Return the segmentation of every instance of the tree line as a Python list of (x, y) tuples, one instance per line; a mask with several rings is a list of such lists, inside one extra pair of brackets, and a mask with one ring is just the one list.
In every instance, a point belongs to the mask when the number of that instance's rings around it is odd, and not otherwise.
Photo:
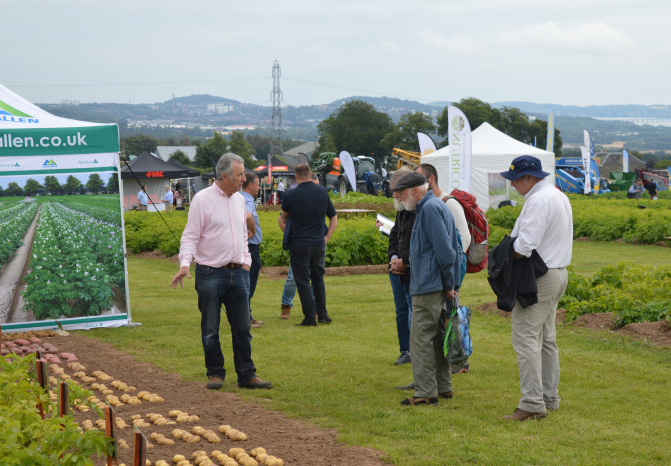
[[(228, 139), (224, 138), (219, 132), (213, 131), (212, 136), (204, 142), (197, 140), (192, 140), (185, 132), (180, 139), (173, 137), (160, 140), (141, 134), (120, 139), (124, 155), (139, 155), (144, 152), (155, 152), (158, 146), (196, 146), (196, 156), (192, 162), (183, 151), (178, 150), (170, 155), (184, 165), (204, 169), (213, 168), (210, 156), (219, 157), (227, 152), (232, 152), (242, 157), (245, 161), (245, 167), (254, 168), (265, 161), (270, 151), (271, 138), (258, 135), (246, 135), (241, 131), (233, 131), (228, 135)], [(296, 141), (284, 138), (282, 145), (285, 151), (303, 144), (305, 141)], [(253, 155), (257, 160), (252, 160)]]
[(48, 193), (52, 195), (74, 195), (78, 194), (82, 195), (88, 192), (96, 194), (101, 192), (114, 193), (119, 193), (118, 174), (112, 173), (106, 185), (99, 174), (94, 173), (89, 176), (88, 180), (84, 185), (79, 179), (72, 175), (68, 176), (65, 183), (61, 184), (55, 176), (46, 176), (43, 184), (32, 178), (28, 178), (23, 188), (16, 182), (12, 182), (8, 183), (7, 187), (0, 186), (0, 197), (34, 196), (41, 192), (45, 194)]
[[(406, 150), (418, 150), (417, 132), (422, 132), (445, 139), (437, 141), (438, 148), (447, 145), (448, 126), (448, 110), (446, 106), (434, 121), (431, 116), (421, 112), (404, 113), (395, 125), (390, 116), (383, 112), (376, 110), (374, 106), (361, 100), (351, 100), (340, 107), (318, 125), (318, 148), (315, 154), (346, 150), (355, 155), (365, 155), (374, 157), (377, 162), (383, 162), (396, 147)], [(469, 121), (472, 130), (477, 129), (482, 123), (486, 122), (516, 140), (542, 148), (546, 148), (547, 132), (547, 121), (537, 119), (529, 122), (529, 117), (518, 108), (508, 107), (498, 109), (476, 98), (468, 97), (453, 105), (463, 111)], [(554, 147), (555, 156), (561, 156), (562, 141), (559, 130), (555, 128)]]

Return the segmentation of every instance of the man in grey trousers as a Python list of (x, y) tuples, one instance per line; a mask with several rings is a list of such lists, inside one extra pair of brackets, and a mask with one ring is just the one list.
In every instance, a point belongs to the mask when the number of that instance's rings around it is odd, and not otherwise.
[(537, 279), (538, 303), (524, 309), (517, 300), (512, 312), (512, 343), (517, 355), (522, 396), (517, 409), (512, 415), (504, 416), (505, 419), (520, 421), (545, 417), (548, 410), (558, 410), (560, 402), (558, 391), (560, 372), (555, 326), (556, 309), (559, 301), (566, 289), (568, 281), (567, 267), (571, 262), (573, 234), (572, 211), (568, 198), (550, 182), (543, 179), (550, 174), (543, 171), (540, 160), (531, 156), (522, 156), (513, 160), (509, 170), (501, 173), (526, 200), (510, 237), (516, 239), (513, 245), (515, 260), (531, 256), (533, 249), (542, 258), (549, 271)]
[(413, 272), (410, 279), (410, 293), (412, 297), (412, 313), (410, 339), (413, 376), (416, 391), (415, 396), (402, 401), (401, 405), (408, 406), (425, 405), (438, 405), (438, 397), (449, 399), (453, 397), (450, 366), (443, 353), (443, 341), (447, 305), (451, 308), (458, 284), (462, 254), (453, 215), (445, 204), (428, 191), (428, 184), (425, 176), (419, 173), (412, 172), (403, 176), (393, 188), (406, 210), (416, 210), (416, 218), (410, 240), (410, 262)]

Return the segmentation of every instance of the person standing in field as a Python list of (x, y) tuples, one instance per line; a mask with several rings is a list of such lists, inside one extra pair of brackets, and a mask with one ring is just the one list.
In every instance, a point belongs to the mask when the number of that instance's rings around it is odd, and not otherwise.
[(651, 180), (650, 180), (645, 187), (645, 188), (649, 193), (650, 199), (653, 200), (657, 200), (658, 198), (658, 187), (655, 181)]
[(503, 418), (518, 421), (544, 418), (549, 410), (558, 410), (560, 403), (558, 392), (560, 370), (555, 325), (557, 304), (567, 288), (568, 274), (566, 267), (571, 263), (573, 236), (572, 209), (568, 198), (551, 183), (544, 179), (550, 174), (543, 171), (540, 159), (530, 156), (522, 156), (513, 160), (509, 170), (501, 173), (526, 200), (510, 236), (516, 238), (513, 244), (515, 260), (531, 257), (534, 249), (548, 267), (548, 272), (536, 279), (538, 294), (538, 302), (524, 309), (516, 299), (512, 314), (511, 340), (517, 356), (522, 397), (514, 413)]
[(248, 249), (245, 200), (239, 192), (245, 180), (244, 159), (228, 152), (219, 159), (216, 169), (217, 178), (212, 186), (200, 191), (193, 201), (189, 211), (188, 221), (181, 238), (179, 257), (181, 268), (172, 280), (171, 287), (183, 286), (184, 276), (190, 278), (190, 264), (193, 258), (196, 262), (196, 281), (195, 286), (198, 296), (198, 306), (201, 313), (201, 333), (208, 379), (207, 388), (218, 389), (222, 387), (226, 374), (219, 336), (219, 331), (222, 303), (225, 308), (227, 318), (230, 325), (235, 368), (237, 375), (237, 383), (240, 388), (271, 388), (272, 384), (259, 378), (251, 356), (251, 342), (249, 304), (250, 269), (252, 260)]
[[(434, 166), (430, 164), (424, 163), (418, 166), (415, 171), (424, 175), (427, 179), (429, 186), (429, 190), (439, 199), (444, 202), (454, 216), (455, 224), (461, 240), (463, 256), (461, 274), (458, 280), (458, 285), (460, 288), (464, 278), (467, 263), (467, 252), (471, 242), (471, 235), (469, 231), (468, 224), (463, 207), (454, 197), (445, 192), (441, 191), (438, 185), (438, 173)], [(452, 364), (451, 369), (452, 373), (458, 373), (467, 372), (471, 369), (467, 360), (458, 365)]]
[(147, 211), (148, 209), (148, 195), (146, 194), (147, 188), (146, 184), (145, 186), (142, 186), (142, 188), (137, 197), (138, 197), (139, 211)]
[(438, 405), (438, 397), (448, 399), (453, 397), (450, 366), (443, 352), (443, 332), (447, 318), (446, 307), (456, 307), (458, 282), (462, 260), (458, 235), (452, 214), (445, 204), (430, 193), (426, 177), (419, 173), (412, 172), (403, 176), (391, 190), (398, 192), (398, 199), (403, 203), (406, 210), (416, 210), (416, 217), (410, 240), (410, 261), (412, 268), (410, 283), (410, 293), (412, 297), (412, 316), (410, 338), (410, 347), (414, 385), (416, 391), (415, 396), (402, 401), (401, 405), (408, 406), (425, 405)]
[[(410, 345), (410, 338), (412, 307), (412, 298), (409, 292), (410, 278), (411, 274), (410, 265), (410, 239), (416, 215), (414, 211), (408, 211), (398, 199), (398, 192), (393, 192), (394, 206), (396, 210), (395, 223), (389, 234), (388, 258), (389, 262), (388, 272), (395, 306), (397, 332), (400, 354), (394, 365), (403, 365), (411, 362)], [(390, 188), (394, 187), (401, 177), (411, 171), (405, 166), (394, 172), (390, 180)], [(381, 224), (378, 220), (375, 227), (380, 228)]]
[[(286, 193), (282, 207), (280, 219), (282, 230), (291, 216), (290, 231), (290, 263), (303, 309), (304, 319), (298, 326), (316, 326), (317, 322), (327, 324), (333, 322), (326, 311), (326, 295), (323, 277), (325, 248), (337, 226), (337, 217), (335, 209), (329, 198), (327, 189), (313, 183), (309, 164), (303, 163), (294, 168), (299, 186)], [(328, 232), (324, 232), (324, 217), (329, 217)], [(312, 283), (312, 291), (309, 284)]]
[(277, 185), (278, 197), (279, 203), (282, 204), (283, 199), (285, 192), (285, 187), (283, 183), (282, 179), (279, 179), (278, 186)]
[(252, 214), (254, 225), (253, 229), (254, 233), (252, 237), (248, 239), (248, 247), (251, 257), (250, 280), (249, 303), (251, 328), (259, 328), (265, 322), (254, 320), (252, 314), (251, 303), (257, 284), (261, 265), (260, 250), (260, 245), (262, 242), (262, 231), (259, 222), (259, 218), (256, 210), (255, 203), (256, 198), (260, 189), (260, 185), (259, 178), (253, 173), (246, 173), (242, 188), (242, 195), (245, 201), (248, 216)]
[(174, 199), (174, 196), (171, 190), (169, 185), (165, 185), (165, 195), (162, 201), (165, 207), (165, 212), (170, 212), (172, 208), (172, 204)]

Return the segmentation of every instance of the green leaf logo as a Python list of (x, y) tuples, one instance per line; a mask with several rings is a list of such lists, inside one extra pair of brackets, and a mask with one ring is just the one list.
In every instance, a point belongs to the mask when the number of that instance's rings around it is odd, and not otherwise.
[(456, 131), (460, 131), (464, 129), (465, 125), (465, 121), (464, 120), (461, 116), (455, 116), (452, 120), (451, 124), (452, 128)]

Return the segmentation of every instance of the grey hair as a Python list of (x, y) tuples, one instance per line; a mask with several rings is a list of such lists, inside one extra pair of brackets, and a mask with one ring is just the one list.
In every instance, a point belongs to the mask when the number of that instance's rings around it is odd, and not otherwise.
[(232, 165), (234, 161), (244, 165), (244, 159), (236, 154), (230, 152), (221, 156), (216, 166), (217, 175), (217, 179), (221, 179), (223, 174), (231, 176), (233, 171)]
[(408, 167), (404, 165), (393, 173), (389, 181), (391, 187), (395, 186), (395, 185), (402, 176), (410, 172), (411, 171)]

